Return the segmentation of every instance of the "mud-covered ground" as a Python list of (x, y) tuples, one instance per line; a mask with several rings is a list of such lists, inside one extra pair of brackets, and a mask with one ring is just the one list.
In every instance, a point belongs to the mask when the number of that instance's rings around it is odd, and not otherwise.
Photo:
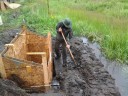
[[(94, 53), (92, 53), (92, 49), (87, 46), (83, 44), (81, 39), (75, 37), (75, 38), (72, 39), (71, 42), (70, 41), (72, 47), (71, 48), (72, 51), (76, 61), (78, 65), (75, 69), (74, 66), (73, 62), (70, 57), (70, 55), (68, 55), (68, 66), (67, 68), (63, 68), (62, 66), (63, 71), (61, 72), (59, 80), (61, 85), (60, 86), (62, 90), (66, 93), (66, 96), (120, 96), (120, 94), (117, 88), (116, 88), (114, 79), (111, 76), (104, 68), (103, 65), (96, 57)], [(57, 65), (57, 62), (56, 63)]]
[[(71, 50), (72, 50), (74, 56), (77, 63), (77, 66), (75, 65), (70, 57), (69, 53), (68, 56), (68, 60), (67, 67), (61, 67), (62, 63), (61, 59), (59, 60), (55, 60), (56, 72), (56, 78), (59, 82), (60, 84), (60, 88), (56, 90), (54, 89), (50, 90), (49, 92), (37, 94), (31, 94), (29, 95), (36, 96), (120, 96), (120, 94), (118, 90), (115, 85), (115, 81), (111, 76), (104, 68), (102, 63), (96, 58), (94, 53), (92, 53), (92, 51), (90, 47), (86, 45), (84, 45), (80, 39), (76, 37), (74, 37), (71, 41), (71, 46), (72, 46)], [(4, 84), (1, 79), (0, 81), (0, 89), (4, 90), (2, 91), (0, 91), (0, 95), (3, 96), (22, 96), (28, 95), (21, 89), (22, 91), (17, 91), (18, 89), (14, 82), (12, 86), (11, 84), (13, 83), (8, 83), (4, 88), (3, 86)], [(11, 40), (19, 30), (20, 29), (16, 29), (14, 30), (7, 31), (5, 32), (0, 34), (0, 47), (1, 51), (3, 50), (4, 46), (4, 44), (9, 43)], [(12, 92), (11, 95), (5, 95), (7, 94), (11, 94), (8, 92)], [(55, 40), (53, 38), (53, 46)], [(18, 92), (18, 95), (16, 93)], [(9, 87), (10, 89), (7, 88)], [(12, 82), (11, 80), (10, 82)], [(4, 91), (4, 95), (3, 94)], [(54, 47), (53, 48), (54, 50)], [(10, 87), (11, 86), (13, 87)]]
[(25, 90), (24, 90), (17, 86), (17, 84), (10, 80), (4, 79), (6, 80), (0, 79), (0, 96), (28, 96), (30, 95), (26, 93)]

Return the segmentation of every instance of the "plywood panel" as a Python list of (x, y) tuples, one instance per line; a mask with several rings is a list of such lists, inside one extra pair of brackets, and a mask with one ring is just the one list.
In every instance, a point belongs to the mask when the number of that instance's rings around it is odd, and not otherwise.
[(53, 71), (52, 56), (52, 44), (51, 35), (49, 31), (48, 36), (48, 38), (47, 38), (49, 42), (48, 43), (49, 50), (47, 51), (49, 51), (48, 60), (48, 69), (49, 77), (49, 81), (52, 81)]
[[(15, 36), (17, 37), (13, 39), (11, 43), (13, 46), (8, 46), (7, 45), (8, 49), (5, 55), (10, 57), (14, 57), (18, 59), (22, 59), (20, 60), (26, 59), (26, 55), (25, 54), (27, 50), (26, 49), (26, 43), (25, 45), (26, 41), (26, 35), (17, 35), (19, 36)], [(24, 32), (19, 33), (21, 34), (25, 34), (25, 30)]]
[(23, 82), (24, 83), (23, 86), (26, 87), (31, 86), (40, 85), (44, 84), (44, 79), (43, 72), (42, 68), (43, 70), (43, 66), (32, 66), (32, 70), (31, 73), (28, 73), (26, 68), (18, 69), (14, 69), (6, 70), (7, 76), (8, 77), (10, 77), (11, 74), (14, 74), (20, 77), (20, 78)]
[(47, 39), (48, 38), (40, 35), (38, 35), (32, 32), (27, 31), (27, 43), (32, 43), (36, 42), (40, 43), (41, 42), (45, 43), (48, 42)]
[(4, 63), (1, 55), (0, 56), (0, 75), (4, 78), (8, 77), (6, 75)]

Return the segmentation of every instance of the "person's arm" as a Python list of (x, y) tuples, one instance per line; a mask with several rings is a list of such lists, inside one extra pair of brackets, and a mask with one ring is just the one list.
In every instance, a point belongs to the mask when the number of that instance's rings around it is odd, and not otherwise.
[(60, 33), (61, 23), (62, 22), (59, 22), (56, 27), (56, 32), (59, 33)]
[(72, 46), (70, 41), (73, 36), (73, 33), (71, 28), (69, 31), (69, 35), (68, 44), (67, 43), (66, 47), (69, 48)]

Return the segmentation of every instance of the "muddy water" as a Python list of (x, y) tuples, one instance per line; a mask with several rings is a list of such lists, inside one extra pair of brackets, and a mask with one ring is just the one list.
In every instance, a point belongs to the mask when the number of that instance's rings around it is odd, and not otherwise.
[(112, 61), (108, 60), (101, 54), (100, 47), (97, 43), (93, 43), (89, 42), (87, 38), (83, 37), (80, 39), (82, 39), (84, 44), (90, 46), (88, 47), (92, 48), (94, 54), (95, 52), (96, 57), (103, 63), (101, 64), (104, 64), (105, 69), (110, 73), (115, 80), (116, 86), (118, 87), (121, 94), (121, 96), (128, 96), (128, 66), (125, 64), (121, 64), (115, 61)]

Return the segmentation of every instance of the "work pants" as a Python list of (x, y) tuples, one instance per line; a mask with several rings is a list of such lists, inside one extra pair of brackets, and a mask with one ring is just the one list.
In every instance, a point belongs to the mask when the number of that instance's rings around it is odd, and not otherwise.
[(65, 64), (67, 63), (67, 59), (66, 46), (66, 45), (64, 41), (59, 42), (61, 41), (57, 40), (56, 39), (55, 46), (55, 52), (58, 58), (59, 57), (61, 56), (60, 49), (60, 45), (62, 49), (62, 51), (63, 64)]

